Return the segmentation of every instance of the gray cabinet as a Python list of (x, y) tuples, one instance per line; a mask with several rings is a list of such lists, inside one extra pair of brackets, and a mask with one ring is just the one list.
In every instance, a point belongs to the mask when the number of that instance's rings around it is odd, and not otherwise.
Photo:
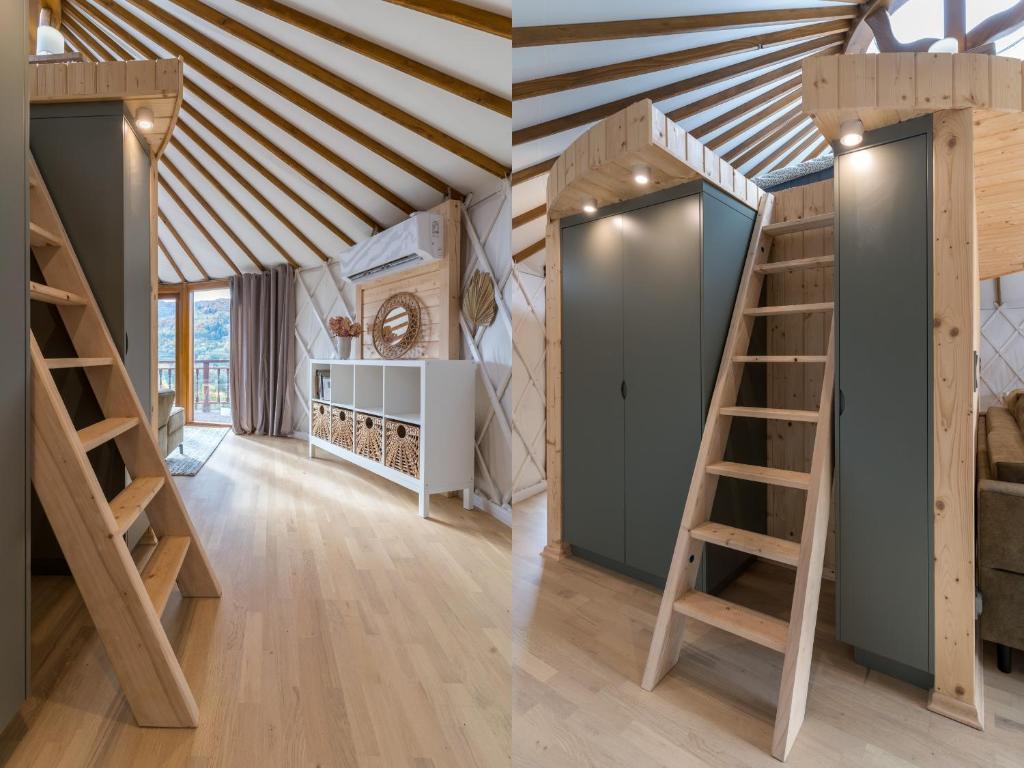
[[(565, 538), (576, 554), (653, 583), (665, 580), (718, 368), (755, 213), (708, 186), (699, 183), (677, 187), (599, 211), (594, 217), (573, 217), (562, 221), (563, 510)], [(724, 503), (716, 506), (716, 519), (764, 530), (764, 488), (731, 486), (740, 481), (722, 481)], [(739, 450), (747, 462), (764, 462), (764, 424), (738, 427), (750, 440)], [(738, 564), (729, 552), (705, 558), (709, 586), (726, 577)]]
[(932, 684), (932, 489), (930, 175), (930, 118), (867, 134), (862, 148), (838, 154), (835, 180), (836, 239), (837, 355), (836, 464), (838, 528), (837, 627), (839, 639), (854, 646), (857, 661), (927, 688)]
[[(33, 105), (31, 109), (31, 149), (103, 315), (145, 411), (149, 411), (153, 352), (151, 348), (150, 163), (148, 145), (137, 135), (121, 101)], [(71, 369), (54, 373), (75, 424), (80, 428), (103, 418), (82, 371)], [(74, 356), (70, 340), (51, 305), (32, 306), (32, 325), (46, 356)], [(33, 511), (33, 567), (36, 572), (66, 572), (62, 556), (39, 504)], [(124, 488), (124, 465), (112, 442), (89, 453), (104, 491), (110, 497)]]
[(0, 725), (5, 725), (15, 714), (29, 692), (29, 633), (28, 532), (29, 488), (27, 459), (29, 422), (28, 395), (28, 195), (27, 158), (28, 124), (26, 4), (23, 0), (0, 0), (0, 131), (0, 254), (0, 326), (0, 357), (3, 361), (0, 389), (0, 482), (5, 502), (0, 507), (0, 608), (4, 619), (0, 625)]

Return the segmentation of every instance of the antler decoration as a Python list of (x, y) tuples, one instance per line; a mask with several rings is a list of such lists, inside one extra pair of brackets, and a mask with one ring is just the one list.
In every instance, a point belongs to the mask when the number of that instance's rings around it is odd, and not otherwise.
[[(969, 32), (965, 31), (966, 16), (965, 0), (944, 0), (944, 35), (957, 40), (961, 51), (981, 53), (995, 53), (994, 40), (1024, 25), (1024, 0), (1019, 1), (1009, 8), (982, 21)], [(925, 52), (936, 42), (938, 38), (925, 38), (902, 44), (893, 33), (890, 14), (890, 0), (874, 0), (864, 12), (863, 21), (867, 23), (874, 34), (880, 52)]]

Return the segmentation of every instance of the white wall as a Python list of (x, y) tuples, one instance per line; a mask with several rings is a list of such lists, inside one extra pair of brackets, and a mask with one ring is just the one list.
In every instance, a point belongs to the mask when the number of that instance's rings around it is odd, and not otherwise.
[(1002, 304), (996, 307), (996, 280), (983, 281), (981, 285), (981, 308), (980, 312), (981, 330), (980, 374), (979, 388), (980, 394), (980, 408), (982, 412), (991, 405), (1000, 403), (1004, 396), (1015, 389), (1024, 388), (1024, 272), (1000, 278)]

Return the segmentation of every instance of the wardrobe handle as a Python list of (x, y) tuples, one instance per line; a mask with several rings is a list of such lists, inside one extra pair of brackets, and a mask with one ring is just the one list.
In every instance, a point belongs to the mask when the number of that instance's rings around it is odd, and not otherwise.
[(627, 386), (625, 380), (622, 380), (620, 389), (622, 398), (626, 400), (627, 394)]

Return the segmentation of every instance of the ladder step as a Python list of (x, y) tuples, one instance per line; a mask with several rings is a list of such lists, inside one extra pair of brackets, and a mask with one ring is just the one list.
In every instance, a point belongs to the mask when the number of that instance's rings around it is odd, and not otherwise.
[(827, 213), (813, 216), (770, 224), (763, 227), (762, 232), (766, 235), (773, 237), (803, 231), (834, 226), (834, 213)]
[(788, 635), (788, 623), (784, 621), (701, 592), (689, 591), (673, 604), (674, 611), (781, 653), (785, 653)]
[(86, 302), (82, 297), (70, 292), (54, 288), (35, 282), (30, 282), (30, 298), (34, 300), (57, 305), (70, 306), (85, 306)]
[(832, 311), (834, 306), (833, 302), (822, 302), (816, 303), (778, 306), (769, 306), (748, 308), (743, 313), (748, 316), (769, 316), (789, 314), (797, 314), (823, 312)]
[(810, 474), (803, 472), (723, 461), (708, 465), (707, 472), (711, 474), (784, 487), (806, 490), (809, 486)]
[(746, 355), (742, 356), (735, 356), (732, 361), (744, 363), (826, 363), (826, 355), (797, 355), (793, 356), (779, 355)]
[(186, 536), (165, 536), (160, 539), (154, 551), (141, 572), (142, 580), (150, 600), (158, 616), (162, 614), (170, 595), (190, 544), (190, 538)]
[(46, 361), (49, 369), (80, 368), (109, 366), (113, 364), (113, 359), (109, 357), (92, 357), (84, 358), (72, 357), (70, 358), (48, 358)]
[(718, 545), (733, 550), (763, 557), (776, 562), (795, 567), (799, 564), (800, 556), (800, 543), (712, 522), (707, 522), (691, 530), (691, 536), (698, 540)]
[(754, 267), (754, 271), (763, 274), (771, 274), (796, 271), (798, 270), (828, 267), (834, 265), (834, 255), (824, 256), (798, 259), (760, 264)]
[(152, 477), (141, 477), (134, 480), (110, 502), (110, 507), (115, 519), (119, 535), (123, 535), (138, 518), (141, 513), (164, 485), (164, 479), (161, 475)]
[(30, 234), (30, 243), (32, 247), (55, 246), (62, 246), (62, 240), (55, 234), (37, 224), (30, 222), (29, 226)]
[(78, 435), (83, 448), (87, 452), (137, 426), (139, 419), (135, 417), (116, 417), (102, 420), (78, 431)]
[(770, 420), (806, 422), (816, 422), (819, 415), (817, 411), (774, 408), (731, 406), (721, 408), (720, 414), (725, 416), (755, 418)]

